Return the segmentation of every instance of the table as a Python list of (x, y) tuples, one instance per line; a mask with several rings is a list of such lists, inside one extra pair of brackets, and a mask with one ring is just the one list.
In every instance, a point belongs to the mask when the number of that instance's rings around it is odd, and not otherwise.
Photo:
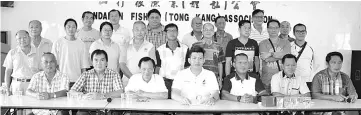
[(361, 110), (361, 98), (354, 103), (334, 102), (333, 101), (313, 99), (312, 102), (314, 103), (307, 106), (300, 106), (293, 108), (289, 108), (267, 107), (262, 107), (261, 103), (255, 104), (251, 103), (249, 104), (230, 101), (224, 100), (220, 100), (215, 103), (215, 105), (211, 106), (198, 105), (194, 106), (190, 105), (183, 105), (173, 100), (151, 100), (148, 102), (136, 102), (134, 99), (130, 104), (126, 104), (126, 102), (123, 102), (119, 99), (114, 99), (106, 108), (109, 110), (115, 110), (138, 111), (150, 111), (173, 112), (248, 112), (271, 111), (287, 111), (285, 110), (292, 111), (326, 111), (331, 110), (350, 111)]
[(11, 95), (13, 96), (0, 96), (0, 102), (1, 108), (9, 108), (28, 109), (80, 109), (87, 110), (91, 109), (103, 110), (107, 103), (106, 100), (90, 100), (92, 101), (86, 100), (80, 100), (82, 101), (74, 100), (68, 100), (67, 97), (61, 97), (53, 99), (47, 100), (39, 100), (33, 97), (27, 96), (17, 96)]
[(264, 107), (259, 104), (250, 104), (235, 102), (224, 100), (220, 100), (216, 102), (214, 106), (193, 106), (183, 105), (173, 100), (151, 100), (148, 102), (136, 102), (135, 99), (130, 102), (123, 101), (119, 98), (115, 98), (112, 102), (108, 104), (105, 100), (79, 100), (81, 101), (73, 100), (69, 100), (65, 97), (47, 100), (39, 100), (35, 98), (27, 96), (0, 96), (0, 100), (1, 108), (8, 108), (31, 109), (72, 109), (95, 110), (104, 110), (104, 109), (112, 111), (140, 111), (163, 112), (244, 112), (273, 111), (283, 111), (287, 110), (294, 111), (324, 111), (331, 110), (350, 111), (361, 110), (361, 101), (360, 99), (353, 103), (336, 102), (323, 100), (312, 99), (313, 104), (309, 106), (303, 106), (292, 108)]

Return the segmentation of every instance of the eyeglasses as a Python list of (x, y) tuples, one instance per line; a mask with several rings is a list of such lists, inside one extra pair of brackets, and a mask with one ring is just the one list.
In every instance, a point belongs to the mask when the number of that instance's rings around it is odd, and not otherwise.
[(295, 30), (296, 33), (304, 33), (308, 31), (305, 30)]

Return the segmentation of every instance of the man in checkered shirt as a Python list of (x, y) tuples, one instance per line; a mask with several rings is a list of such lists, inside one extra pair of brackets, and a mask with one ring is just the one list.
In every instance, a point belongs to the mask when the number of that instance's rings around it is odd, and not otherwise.
[[(58, 66), (57, 61), (54, 54), (50, 53), (51, 52), (47, 52), (42, 55), (41, 61), (42, 67), (44, 70), (33, 75), (33, 76), (27, 89), (27, 95), (34, 97), (40, 100), (47, 100), (53, 98), (61, 97), (66, 96), (66, 92), (68, 91), (69, 87), (69, 78), (67, 75), (60, 73), (57, 68)], [(63, 114), (63, 115), (70, 114), (66, 111), (51, 110), (37, 109), (33, 109), (32, 112), (37, 115), (48, 115)]]
[(155, 47), (156, 48), (157, 48), (162, 45), (166, 43), (166, 32), (162, 31), (164, 30), (164, 26), (160, 23), (161, 19), (161, 13), (156, 9), (152, 9), (147, 13), (147, 17), (149, 24), (148, 22), (147, 31), (147, 35), (146, 40), (153, 44)]
[[(106, 51), (97, 49), (92, 52), (91, 57), (91, 58), (94, 68), (90, 70), (83, 73), (75, 83), (71, 89), (70, 92), (72, 94), (76, 93), (81, 94), (83, 99), (96, 100), (108, 98), (113, 98), (120, 97), (121, 93), (124, 93), (120, 75), (117, 72), (107, 68), (108, 61), (108, 57)], [(86, 112), (82, 111), (78, 111), (78, 114), (89, 114)]]

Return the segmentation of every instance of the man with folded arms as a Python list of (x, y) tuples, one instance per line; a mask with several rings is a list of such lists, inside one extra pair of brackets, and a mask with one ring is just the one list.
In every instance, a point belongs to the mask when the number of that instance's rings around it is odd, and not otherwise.
[[(69, 77), (64, 74), (60, 73), (60, 72), (57, 67), (58, 67), (57, 61), (54, 54), (50, 53), (51, 52), (47, 52), (45, 53), (44, 53), (41, 59), (41, 64), (44, 71), (39, 72), (33, 75), (28, 88), (27, 89), (27, 95), (34, 97), (40, 100), (47, 100), (53, 98), (61, 97), (66, 96), (66, 92), (68, 91), (69, 87)], [(67, 115), (70, 113), (67, 111), (47, 110), (32, 109), (32, 113), (38, 115), (48, 115), (52, 114), (53, 115), (58, 114), (56, 115), (63, 114)]]

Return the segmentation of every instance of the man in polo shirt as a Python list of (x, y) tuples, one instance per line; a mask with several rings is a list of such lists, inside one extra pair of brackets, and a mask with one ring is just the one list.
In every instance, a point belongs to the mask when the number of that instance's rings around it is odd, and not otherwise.
[(39, 61), (43, 53), (48, 52), (50, 52), (53, 44), (51, 40), (41, 37), (42, 27), (42, 25), (40, 21), (36, 20), (33, 20), (29, 22), (29, 32), (31, 38), (32, 44), (37, 49)]
[[(343, 59), (343, 55), (339, 52), (331, 52), (327, 54), (326, 59), (327, 68), (323, 70), (322, 70), (315, 75), (312, 82), (312, 97), (316, 99), (327, 100), (341, 102), (348, 102), (353, 103), (358, 99), (358, 95), (353, 84), (353, 83), (348, 75), (343, 72), (340, 71), (342, 67)], [(332, 112), (332, 114), (338, 113), (339, 114), (341, 113), (346, 114), (342, 111), (338, 111), (336, 112)], [(327, 114), (331, 114), (331, 112), (327, 112)], [(350, 111), (346, 111), (346, 113), (348, 112)]]
[[(70, 91), (70, 93), (78, 94), (82, 94), (82, 98), (91, 100), (95, 100), (120, 97), (121, 93), (124, 93), (123, 89), (120, 76), (117, 72), (107, 68), (108, 62), (108, 58), (107, 53), (103, 50), (96, 50), (91, 53), (91, 58), (94, 68), (83, 73), (82, 73), (80, 77), (73, 86)], [(82, 111), (78, 111), (78, 113), (76, 114), (87, 115), (88, 113), (89, 112)]]
[(283, 71), (281, 71), (272, 76), (271, 85), (271, 89), (273, 96), (291, 96), (306, 97), (310, 97), (310, 91), (305, 81), (299, 76), (295, 76), (294, 72), (295, 72), (297, 65), (296, 58), (294, 55), (290, 54), (286, 54), (282, 59), (283, 66)]
[(158, 99), (167, 99), (168, 97), (167, 89), (164, 82), (163, 77), (157, 74), (153, 74), (155, 67), (155, 62), (152, 58), (148, 57), (144, 57), (139, 61), (138, 66), (142, 72), (140, 73), (134, 74), (129, 80), (128, 84), (125, 88), (125, 92), (134, 94), (134, 97), (139, 98)]
[(190, 53), (190, 58), (187, 59), (190, 63), (190, 67), (179, 72), (175, 78), (172, 87), (172, 99), (173, 99), (183, 104), (188, 105), (213, 105), (219, 98), (219, 88), (217, 82), (217, 80), (215, 74), (211, 71), (207, 70), (202, 67), (205, 61), (204, 54), (205, 56), (205, 50), (199, 46), (195, 46), (191, 48)]
[(259, 43), (261, 42), (261, 41), (269, 38), (269, 35), (267, 30), (266, 27), (263, 26), (264, 20), (264, 11), (259, 9), (257, 9), (252, 12), (252, 21), (254, 22), (251, 27), (251, 33), (249, 37), (252, 39), (256, 40), (258, 44)]
[(150, 57), (154, 60), (156, 60), (155, 52), (155, 48), (153, 44), (145, 40), (146, 34), (147, 29), (145, 23), (142, 21), (135, 21), (133, 25), (133, 33), (134, 37), (125, 48), (120, 48), (125, 50), (126, 51), (121, 51), (120, 58), (121, 56), (120, 62), (120, 66), (122, 71), (126, 77), (122, 77), (123, 83), (123, 85), (126, 86), (129, 79), (132, 75), (140, 72), (139, 68), (137, 64), (141, 58), (146, 57)]
[[(7, 55), (4, 61), (3, 67), (5, 67), (5, 83), (7, 88), (6, 90), (11, 96), (11, 93), (15, 94), (15, 91), (18, 91), (25, 95), (25, 92), (33, 75), (39, 71), (39, 60), (37, 52), (35, 46), (31, 45), (31, 39), (28, 32), (24, 30), (19, 30), (15, 35), (16, 40), (18, 44), (19, 45), (15, 48), (10, 50)], [(24, 111), (18, 111), (18, 113), (22, 113)]]
[(111, 38), (111, 39), (121, 47), (122, 47), (128, 44), (131, 39), (131, 35), (130, 31), (126, 28), (125, 28), (119, 24), (120, 16), (121, 14), (119, 10), (113, 9), (112, 10), (108, 12), (109, 16), (109, 20), (110, 22), (113, 26), (113, 34)]
[(171, 89), (174, 77), (176, 76), (179, 71), (184, 69), (186, 61), (186, 55), (188, 51), (188, 47), (185, 45), (179, 42), (177, 38), (178, 34), (178, 27), (175, 23), (171, 23), (167, 25), (166, 25), (164, 31), (167, 33), (167, 37), (168, 41), (164, 44), (157, 48), (156, 53), (157, 63), (159, 68), (160, 66), (159, 75), (164, 78), (165, 84), (168, 90), (168, 98), (171, 99)]
[[(39, 72), (35, 74), (34, 75), (31, 79), (29, 86), (27, 89), (27, 95), (34, 97), (40, 100), (47, 100), (52, 98), (56, 98), (66, 96), (66, 92), (68, 91), (69, 87), (69, 77), (64, 74), (60, 73), (57, 69), (58, 64), (54, 54), (50, 53), (51, 52), (47, 52), (42, 55), (41, 62), (41, 64), (44, 69), (44, 71)], [(43, 115), (47, 114), (48, 115), (52, 114), (54, 115), (58, 113), (67, 114), (69, 114), (69, 112), (65, 111), (49, 110), (45, 110), (33, 109), (32, 112), (37, 115)]]
[(228, 75), (232, 72), (231, 67), (231, 61), (234, 56), (240, 53), (244, 53), (248, 56), (249, 64), (248, 70), (255, 73), (259, 72), (260, 65), (259, 54), (259, 47), (257, 41), (253, 40), (254, 39), (249, 39), (249, 37), (251, 29), (251, 22), (247, 20), (243, 20), (238, 23), (239, 28), (238, 29), (240, 36), (237, 38), (232, 40), (227, 44), (226, 53), (226, 66), (225, 71), (226, 75)]
[(291, 42), (295, 41), (295, 39), (289, 36), (289, 33), (291, 29), (290, 23), (287, 21), (283, 21), (282, 23), (281, 21), (280, 33), (279, 38), (283, 39), (284, 40), (289, 40), (287, 41)]
[(153, 44), (155, 48), (157, 48), (162, 45), (166, 43), (166, 34), (163, 30), (164, 26), (162, 25), (160, 21), (161, 21), (161, 14), (158, 9), (153, 9), (149, 11), (148, 10), (147, 16), (148, 24), (147, 29), (147, 33), (146, 40)]
[(270, 84), (272, 76), (278, 72), (281, 71), (282, 63), (280, 62), (283, 56), (290, 53), (290, 44), (288, 40), (283, 40), (278, 37), (280, 24), (279, 21), (275, 20), (270, 20), (267, 24), (267, 29), (270, 36), (270, 38), (268, 39), (263, 40), (259, 45), (261, 58), (262, 60), (262, 68), (261, 79), (263, 83), (266, 90), (270, 93), (271, 89), (270, 88)]
[(248, 56), (244, 53), (240, 53), (236, 55), (235, 55), (233, 59), (233, 65), (236, 71), (236, 72), (232, 73), (225, 78), (223, 82), (224, 82), (222, 89), (222, 99), (233, 101), (236, 101), (246, 103), (251, 103), (255, 102), (256, 96), (265, 95), (266, 93), (265, 89), (258, 75), (250, 72), (248, 72), (248, 65), (249, 61), (248, 60)]
[(293, 42), (291, 42), (291, 53), (297, 57), (297, 68), (295, 74), (296, 76), (300, 76), (306, 82), (312, 82), (313, 76), (312, 77), (313, 71), (313, 70), (317, 70), (318, 65), (316, 65), (315, 61), (315, 57), (313, 48), (305, 41), (305, 38), (307, 34), (306, 26), (303, 24), (299, 23), (294, 26), (293, 30), (294, 36), (295, 34), (296, 40)]
[(203, 37), (202, 31), (203, 21), (198, 17), (194, 17), (192, 20), (191, 24), (192, 30), (193, 28), (192, 32), (186, 34), (182, 39), (182, 43), (186, 45), (190, 49), (192, 47), (193, 43), (200, 41)]
[(213, 41), (214, 36), (214, 27), (211, 23), (208, 23), (204, 24), (202, 32), (204, 37), (201, 41), (194, 43), (192, 47), (196, 46), (200, 46), (201, 47), (205, 50), (205, 54), (204, 56), (205, 62), (203, 65), (204, 68), (211, 71), (215, 73), (220, 87), (222, 82), (223, 68), (222, 62), (225, 60), (224, 55), (223, 49), (219, 43)]

